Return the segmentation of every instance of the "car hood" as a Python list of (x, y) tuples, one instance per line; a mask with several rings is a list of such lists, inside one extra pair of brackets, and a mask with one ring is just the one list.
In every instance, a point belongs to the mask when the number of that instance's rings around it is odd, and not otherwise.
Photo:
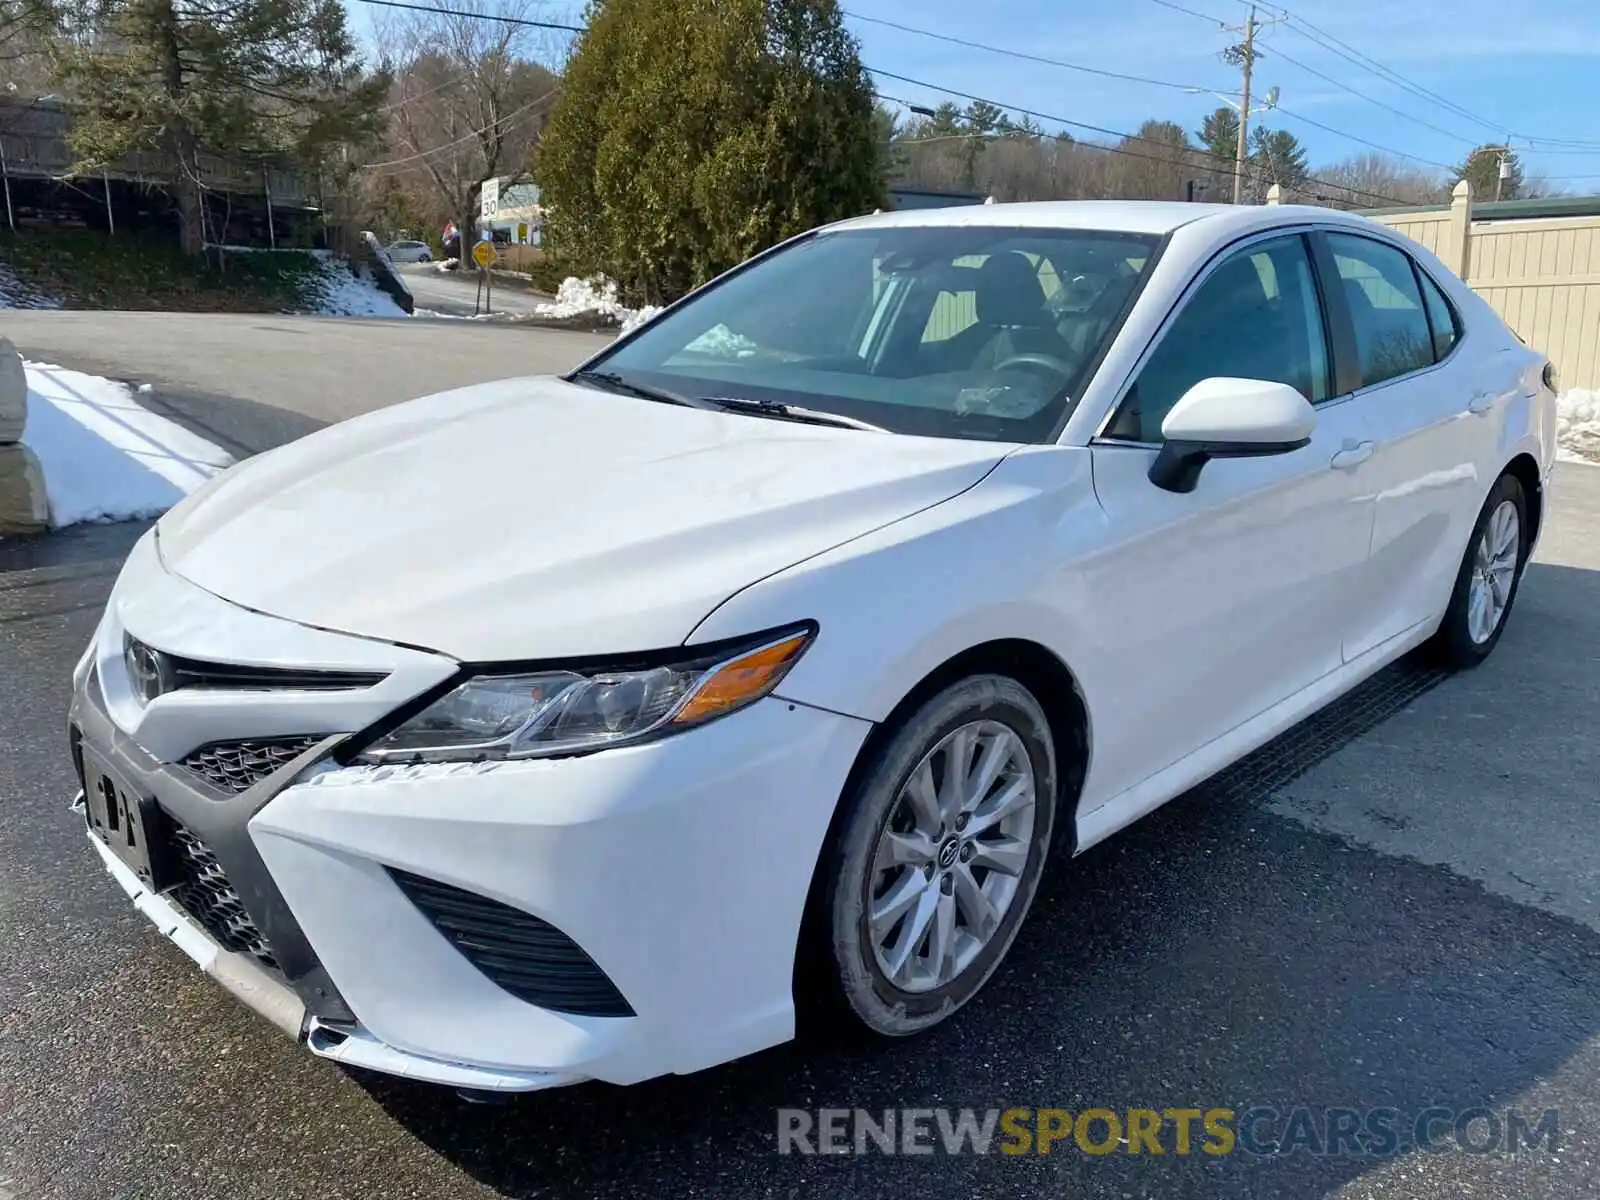
[(186, 499), (159, 522), (158, 545), (168, 569), (233, 603), (310, 625), (432, 649), (476, 662), (619, 653), (680, 644), (721, 601), (753, 582), (974, 486), (1013, 447), (1005, 444), (878, 434), (691, 409), (605, 393), (554, 378), (530, 378), (470, 387), (366, 414), (241, 463)]

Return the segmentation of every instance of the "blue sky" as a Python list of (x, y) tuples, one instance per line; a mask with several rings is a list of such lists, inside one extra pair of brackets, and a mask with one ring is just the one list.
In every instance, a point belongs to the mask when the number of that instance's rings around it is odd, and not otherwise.
[[(1293, 131), (1308, 148), (1314, 166), (1371, 149), (1360, 140), (1434, 164), (1454, 164), (1476, 143), (1512, 136), (1526, 169), (1538, 170), (1568, 192), (1600, 192), (1600, 4), (1593, 0), (1400, 0), (1289, 0), (1289, 20), (1263, 29), (1256, 88), (1278, 86), (1283, 112), (1266, 116), (1267, 124)], [(845, 0), (847, 23), (860, 40), (867, 66), (1029, 110), (1127, 132), (1149, 117), (1175, 120), (1192, 130), (1219, 101), (1208, 93), (1111, 79), (932, 40), (859, 19), (877, 18), (1031, 54), (1196, 88), (1238, 93), (1238, 73), (1219, 59), (1221, 49), (1238, 37), (1219, 28), (1219, 23), (1241, 24), (1249, 11), (1245, 0), (1171, 0), (1189, 13), (1149, 0), (927, 0), (911, 5), (891, 0)], [(1468, 110), (1469, 118), (1357, 64), (1326, 45), (1330, 36), (1416, 85)], [(936, 90), (880, 78), (881, 92), (931, 106), (948, 97)], [(536, 10), (542, 19), (579, 22), (582, 4), (559, 0)], [(1270, 4), (1258, 10), (1263, 18), (1286, 10)], [(376, 11), (352, 0), (354, 10)]]

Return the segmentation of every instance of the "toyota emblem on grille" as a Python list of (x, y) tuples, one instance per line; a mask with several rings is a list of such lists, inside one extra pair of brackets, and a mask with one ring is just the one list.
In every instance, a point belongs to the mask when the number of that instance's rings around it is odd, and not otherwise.
[(124, 639), (124, 658), (132, 690), (142, 704), (147, 704), (172, 689), (174, 680), (170, 663), (164, 654), (129, 636)]

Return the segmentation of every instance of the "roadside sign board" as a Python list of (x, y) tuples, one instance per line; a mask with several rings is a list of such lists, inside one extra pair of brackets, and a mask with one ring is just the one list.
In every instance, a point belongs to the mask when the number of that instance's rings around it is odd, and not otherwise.
[(499, 256), (492, 242), (484, 239), (473, 246), (472, 253), (473, 261), (481, 268), (487, 268), (497, 261)]
[(499, 190), (499, 179), (491, 179), (483, 182), (480, 198), (480, 217), (484, 220), (491, 220), (495, 218), (498, 212)]

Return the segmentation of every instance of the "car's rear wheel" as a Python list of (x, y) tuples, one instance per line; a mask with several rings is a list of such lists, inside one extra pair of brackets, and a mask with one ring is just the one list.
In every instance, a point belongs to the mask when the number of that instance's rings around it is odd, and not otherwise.
[(1530, 538), (1526, 497), (1521, 484), (1513, 475), (1501, 475), (1484, 504), (1465, 553), (1450, 603), (1432, 646), (1438, 659), (1453, 670), (1472, 667), (1483, 661), (1496, 646), (1514, 603), (1526, 560)]
[(1030, 906), (1044, 869), (1056, 817), (1057, 761), (1048, 720), (1035, 697), (1013, 679), (985, 674), (964, 679), (935, 695), (897, 726), (878, 749), (845, 802), (841, 823), (822, 863), (829, 975), (839, 998), (870, 1030), (882, 1035), (904, 1037), (944, 1020), (979, 991), (1006, 954)]

